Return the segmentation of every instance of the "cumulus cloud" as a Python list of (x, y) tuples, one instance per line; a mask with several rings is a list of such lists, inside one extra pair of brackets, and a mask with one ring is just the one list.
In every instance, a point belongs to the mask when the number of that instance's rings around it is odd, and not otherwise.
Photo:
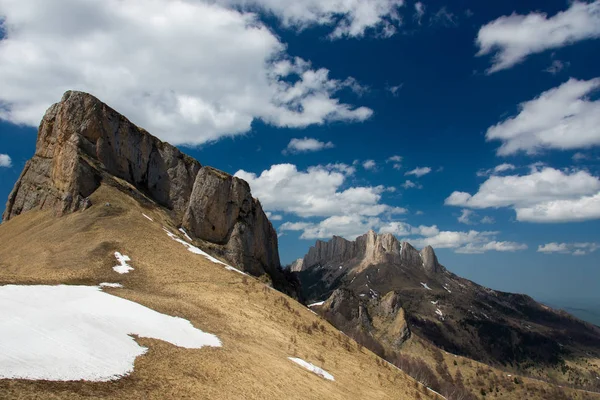
[(591, 175), (586, 171), (563, 171), (547, 167), (532, 171), (527, 175), (517, 176), (492, 176), (485, 181), (474, 195), (464, 192), (454, 191), (445, 201), (446, 205), (458, 206), (479, 209), (489, 208), (512, 207), (516, 212), (517, 220), (533, 222), (558, 222), (579, 221), (600, 218), (600, 179)]
[(391, 163), (393, 164), (393, 168), (398, 170), (402, 168), (402, 164), (403, 157), (398, 155), (396, 155), (389, 157), (386, 161), (386, 163)]
[(476, 40), (479, 50), (477, 54), (479, 56), (495, 53), (492, 66), (488, 69), (488, 73), (492, 73), (509, 68), (522, 61), (529, 55), (542, 52), (549, 49), (559, 48), (582, 40), (600, 37), (600, 0), (590, 2), (574, 1), (568, 9), (551, 17), (544, 13), (534, 12), (527, 15), (513, 14), (509, 16), (503, 16), (481, 27)]
[(508, 163), (503, 163), (491, 169), (484, 170), (480, 170), (477, 172), (477, 176), (481, 177), (500, 174), (500, 173), (513, 170), (517, 168), (513, 165)]
[(12, 166), (12, 161), (10, 156), (6, 154), (0, 154), (0, 167), (4, 167), (9, 168)]
[[(0, 42), (0, 103), (0, 118), (13, 123), (36, 126), (49, 105), (59, 100), (64, 90), (75, 89), (92, 93), (159, 137), (172, 143), (196, 145), (247, 132), (256, 119), (274, 126), (298, 128), (335, 121), (363, 121), (372, 115), (371, 109), (344, 104), (335, 96), (340, 90), (356, 88), (354, 79), (332, 79), (326, 68), (314, 68), (309, 61), (286, 54), (286, 45), (252, 13), (229, 9), (217, 3), (177, 0), (92, 0), (83, 2), (70, 0), (43, 2), (32, 0), (0, 0), (0, 24), (6, 35)], [(352, 18), (348, 26), (366, 26), (361, 12), (362, 17)], [(375, 15), (370, 20), (373, 24), (379, 17)], [(286, 9), (296, 9), (286, 3)]]
[(282, 215), (274, 214), (268, 211), (265, 212), (265, 213), (268, 219), (272, 221), (280, 221), (283, 219)]
[(372, 170), (376, 169), (376, 162), (373, 160), (365, 160), (362, 164), (363, 168), (368, 170)]
[(397, 214), (407, 212), (402, 208), (389, 206), (381, 203), (382, 194), (390, 190), (383, 186), (371, 186), (342, 188), (348, 176), (346, 166), (335, 165), (310, 167), (305, 171), (299, 171), (294, 164), (277, 164), (257, 175), (240, 169), (234, 176), (244, 179), (250, 184), (253, 195), (260, 200), (265, 210), (273, 212), (286, 212), (302, 217), (324, 217), (350, 215), (368, 216), (372, 217), (384, 214)]
[(335, 147), (332, 142), (323, 142), (313, 138), (305, 137), (301, 139), (295, 138), (291, 139), (291, 140), (287, 146), (283, 151), (284, 155), (289, 153), (293, 154), (297, 153), (314, 152)]
[(394, 35), (401, 23), (401, 17), (398, 10), (404, 5), (404, 0), (297, 0), (293, 2), (287, 2), (279, 0), (216, 0), (222, 4), (231, 5), (245, 8), (251, 11), (258, 8), (274, 15), (280, 19), (284, 26), (301, 30), (314, 25), (324, 25), (334, 27), (329, 37), (335, 39), (346, 37), (363, 37), (368, 30), (372, 30), (379, 36), (388, 37)]
[(388, 86), (386, 89), (395, 97), (397, 97), (398, 96), (400, 91), (404, 85), (403, 83), (398, 84), (400, 85), (392, 86)]
[(457, 218), (458, 222), (468, 225), (487, 224), (492, 224), (495, 222), (494, 218), (488, 216), (484, 216), (484, 217), (480, 219), (478, 213), (472, 210), (468, 209), (461, 210), (461, 215)]
[(425, 5), (421, 2), (416, 2), (414, 5), (415, 12), (414, 13), (413, 19), (420, 25), (421, 25), (422, 19), (425, 13)]
[(572, 156), (572, 160), (576, 162), (587, 160), (589, 157), (585, 154), (581, 152), (577, 152)]
[(413, 175), (417, 177), (421, 177), (425, 175), (430, 173), (433, 170), (429, 167), (418, 167), (414, 169), (405, 173), (406, 176), (411, 175)]
[(401, 186), (405, 189), (409, 189), (413, 188), (422, 189), (422, 185), (421, 185), (410, 180), (406, 180)]
[(532, 155), (544, 149), (558, 149), (563, 150), (584, 148), (600, 145), (600, 100), (593, 101), (586, 97), (600, 88), (600, 77), (586, 81), (571, 79), (557, 87), (549, 90), (532, 100), (522, 103), (519, 107), (520, 111), (518, 115), (489, 128), (486, 134), (487, 141), (499, 140), (503, 143), (496, 153), (502, 156), (510, 155), (522, 151)]
[(487, 243), (475, 244), (470, 243), (456, 250), (457, 253), (470, 254), (481, 254), (488, 251), (509, 252), (514, 252), (522, 250), (525, 250), (529, 247), (525, 244), (515, 242), (503, 241), (502, 242), (496, 241), (492, 241)]
[(579, 256), (588, 254), (594, 252), (600, 248), (600, 244), (596, 243), (591, 243), (587, 242), (583, 243), (562, 243), (552, 242), (543, 245), (539, 245), (537, 251), (543, 253), (549, 254), (556, 253), (569, 254)]

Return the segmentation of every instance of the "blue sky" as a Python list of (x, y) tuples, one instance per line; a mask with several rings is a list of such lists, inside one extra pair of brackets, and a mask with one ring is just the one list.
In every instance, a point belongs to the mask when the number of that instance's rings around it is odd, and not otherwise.
[(299, 0), (290, 8), (275, 0), (172, 1), (129, 2), (60, 0), (46, 9), (32, 0), (0, 0), (3, 39), (0, 44), (0, 155), (0, 197), (6, 199), (24, 164), (34, 151), (37, 125), (45, 109), (68, 89), (89, 91), (162, 139), (174, 143), (201, 162), (247, 179), (280, 233), (280, 256), (285, 264), (303, 255), (316, 239), (338, 234), (351, 239), (369, 229), (393, 233), (419, 247), (431, 243), (443, 264), (456, 273), (493, 288), (527, 293), (544, 300), (586, 300), (600, 305), (600, 150), (600, 2), (534, 1), (422, 1), (378, 0), (350, 2)]

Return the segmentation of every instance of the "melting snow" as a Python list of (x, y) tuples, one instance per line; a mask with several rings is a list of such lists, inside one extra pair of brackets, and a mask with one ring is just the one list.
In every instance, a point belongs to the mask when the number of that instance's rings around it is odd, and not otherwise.
[(322, 377), (331, 381), (335, 380), (333, 376), (334, 375), (332, 375), (321, 368), (318, 367), (299, 358), (289, 357), (287, 358), (308, 370)]
[(439, 300), (437, 301), (431, 301), (431, 304), (436, 305), (438, 304)]
[(322, 302), (311, 303), (313, 304), (308, 305), (308, 307), (320, 306), (324, 304), (324, 301), (320, 301)]
[(116, 258), (119, 263), (119, 265), (113, 267), (114, 271), (120, 274), (125, 274), (129, 272), (130, 271), (134, 270), (134, 268), (130, 266), (127, 262), (131, 261), (130, 257), (123, 255), (119, 252), (115, 252), (114, 254)]
[(421, 284), (424, 288), (428, 290), (433, 290), (426, 284), (428, 283), (425, 283), (421, 282)]
[(149, 220), (153, 222), (153, 219), (147, 215), (143, 213), (142, 214), (143, 216)]
[(435, 312), (435, 313), (441, 317), (443, 317), (443, 313), (442, 312), (438, 307)]
[(445, 290), (449, 293), (452, 293), (450, 289), (448, 289), (447, 285), (445, 285), (443, 286)]
[(174, 234), (170, 232), (170, 231), (163, 227), (163, 229), (171, 239), (182, 244), (191, 252), (195, 254), (201, 255), (208, 259), (211, 262), (223, 265), (225, 269), (239, 273), (243, 275), (247, 275), (246, 273), (227, 264), (213, 257), (207, 253), (203, 251), (197, 247), (192, 245), (181, 239)]
[(204, 346), (221, 347), (221, 342), (217, 337), (197, 329), (187, 320), (162, 314), (137, 303), (111, 295), (94, 286), (27, 286), (7, 285), (0, 288), (0, 379), (23, 379), (65, 381), (81, 380), (96, 381), (114, 380), (133, 372), (135, 358), (145, 353), (148, 349), (137, 344), (132, 335), (163, 340), (180, 347), (197, 349)]
[(119, 288), (123, 288), (123, 285), (118, 283), (110, 283), (104, 282), (99, 284), (100, 287)]
[(193, 241), (192, 239), (187, 233), (184, 228), (179, 228), (179, 231), (184, 234), (184, 235), (188, 241), (192, 242)]

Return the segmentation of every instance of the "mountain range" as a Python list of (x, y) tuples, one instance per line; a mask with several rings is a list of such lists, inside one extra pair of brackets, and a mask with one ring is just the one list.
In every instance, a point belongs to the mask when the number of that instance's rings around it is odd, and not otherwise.
[(280, 265), (277, 234), (247, 182), (194, 160), (141, 128), (90, 94), (70, 91), (46, 112), (40, 124), (34, 157), (28, 161), (8, 200), (0, 230), (0, 310), (7, 316), (0, 325), (0, 398), (66, 398), (355, 399), (466, 399), (490, 396), (508, 399), (599, 399), (600, 328), (537, 302), (525, 295), (498, 292), (457, 276), (441, 265), (432, 246), (419, 250), (389, 234), (369, 232), (352, 241), (337, 237), (317, 243), (287, 269)]

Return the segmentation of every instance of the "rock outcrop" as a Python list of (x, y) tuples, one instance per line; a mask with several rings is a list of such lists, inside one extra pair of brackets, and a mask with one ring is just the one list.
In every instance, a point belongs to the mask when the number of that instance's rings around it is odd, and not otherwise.
[(336, 235), (329, 242), (317, 241), (315, 246), (311, 247), (304, 258), (296, 261), (293, 265), (296, 272), (319, 265), (337, 267), (341, 263), (349, 263), (361, 269), (373, 265), (385, 263), (412, 266), (420, 266), (430, 273), (437, 273), (443, 268), (438, 262), (433, 249), (429, 245), (420, 252), (407, 242), (400, 242), (392, 233), (377, 234), (372, 230), (361, 236), (357, 237), (355, 241), (349, 241)]
[(236, 266), (255, 275), (269, 274), (274, 282), (282, 279), (276, 233), (257, 200), (252, 198), (249, 186), (245, 181), (209, 167), (205, 167), (173, 146), (159, 140), (93, 96), (85, 93), (70, 91), (65, 93), (61, 101), (48, 109), (40, 124), (35, 154), (27, 163), (9, 198), (3, 217), (6, 221), (24, 212), (35, 209), (52, 210), (59, 215), (84, 209), (91, 205), (89, 197), (107, 177), (116, 177), (128, 182), (159, 205), (168, 209), (181, 224), (194, 238), (214, 244), (220, 255)]

